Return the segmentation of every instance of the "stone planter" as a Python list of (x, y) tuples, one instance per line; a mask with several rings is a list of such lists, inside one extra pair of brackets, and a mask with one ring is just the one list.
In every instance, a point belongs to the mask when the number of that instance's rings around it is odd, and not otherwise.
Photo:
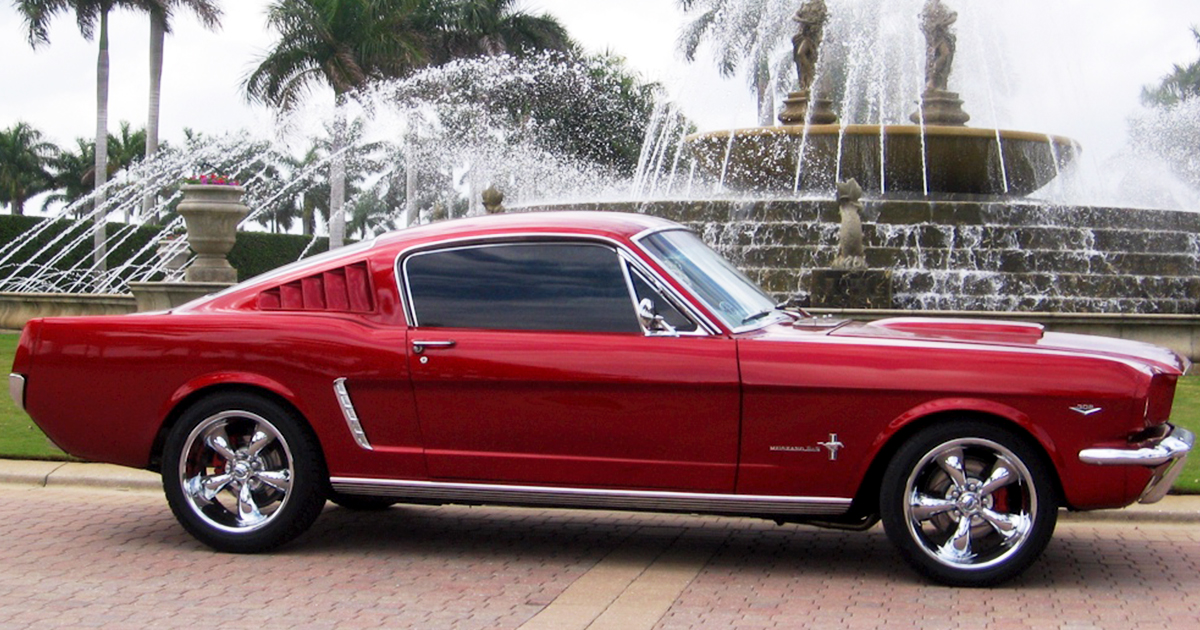
[(222, 185), (189, 185), (181, 186), (184, 198), (177, 209), (186, 222), (188, 244), (199, 257), (187, 270), (184, 276), (188, 282), (233, 284), (237, 282), (237, 273), (227, 260), (226, 256), (235, 244), (237, 226), (250, 210), (242, 202), (245, 187)]

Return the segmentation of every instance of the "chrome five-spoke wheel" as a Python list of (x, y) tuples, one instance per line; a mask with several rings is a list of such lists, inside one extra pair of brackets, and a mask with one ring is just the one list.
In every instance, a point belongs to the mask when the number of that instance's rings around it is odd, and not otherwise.
[(193, 430), (186, 443), (186, 452), (179, 464), (179, 473), (188, 507), (213, 528), (233, 533), (251, 531), (267, 525), (288, 502), (294, 476), (293, 459), (287, 444), (274, 425), (259, 415), (243, 411), (225, 411), (209, 417)]
[(204, 543), (223, 551), (245, 552), (262, 551), (286, 542), (306, 529), (319, 512), (324, 500), (318, 480), (322, 472), (313, 439), (292, 414), (270, 401), (245, 394), (224, 394), (202, 402), (187, 411), (173, 430), (166, 445), (163, 464), (164, 486), (174, 514), (187, 530)]
[(934, 428), (919, 434), (896, 454), (886, 474), (881, 497), (881, 511), (888, 534), (908, 561), (935, 580), (958, 585), (979, 586), (998, 583), (1019, 574), (1041, 553), (1052, 533), (1056, 518), (1054, 492), (1037, 452), (1018, 436), (1006, 430), (983, 423), (969, 421)]

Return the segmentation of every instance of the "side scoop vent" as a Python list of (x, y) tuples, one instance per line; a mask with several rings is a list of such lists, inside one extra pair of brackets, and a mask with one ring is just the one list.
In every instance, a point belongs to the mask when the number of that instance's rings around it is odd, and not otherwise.
[(366, 313), (374, 310), (368, 270), (365, 262), (327, 271), (297, 280), (261, 292), (258, 297), (258, 309), (266, 311), (292, 310), (305, 311), (352, 312)]

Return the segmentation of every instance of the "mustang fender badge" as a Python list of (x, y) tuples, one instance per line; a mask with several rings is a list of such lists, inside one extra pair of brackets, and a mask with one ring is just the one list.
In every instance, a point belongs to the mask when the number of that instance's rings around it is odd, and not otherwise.
[(1071, 407), (1070, 409), (1084, 416), (1089, 416), (1102, 411), (1104, 409), (1088, 404), (1081, 404)]
[(838, 456), (838, 451), (845, 446), (844, 444), (839, 441), (836, 433), (831, 433), (828, 442), (819, 442), (818, 444), (829, 451), (829, 457), (830, 461), (836, 461)]
[(836, 433), (831, 433), (827, 442), (818, 442), (816, 446), (770, 446), (769, 450), (775, 452), (816, 453), (820, 453), (822, 448), (829, 450), (829, 461), (836, 461), (838, 456), (838, 451), (846, 445), (838, 440)]

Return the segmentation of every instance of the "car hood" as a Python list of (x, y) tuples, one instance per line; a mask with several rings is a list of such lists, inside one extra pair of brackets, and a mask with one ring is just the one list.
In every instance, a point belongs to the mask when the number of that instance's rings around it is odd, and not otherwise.
[(903, 339), (920, 341), (991, 345), (1060, 351), (1143, 363), (1169, 373), (1185, 374), (1192, 365), (1189, 360), (1166, 348), (1141, 342), (1092, 335), (1046, 332), (1041, 324), (1023, 322), (935, 318), (889, 318), (866, 323), (849, 322), (832, 330), (829, 335), (839, 337)]

